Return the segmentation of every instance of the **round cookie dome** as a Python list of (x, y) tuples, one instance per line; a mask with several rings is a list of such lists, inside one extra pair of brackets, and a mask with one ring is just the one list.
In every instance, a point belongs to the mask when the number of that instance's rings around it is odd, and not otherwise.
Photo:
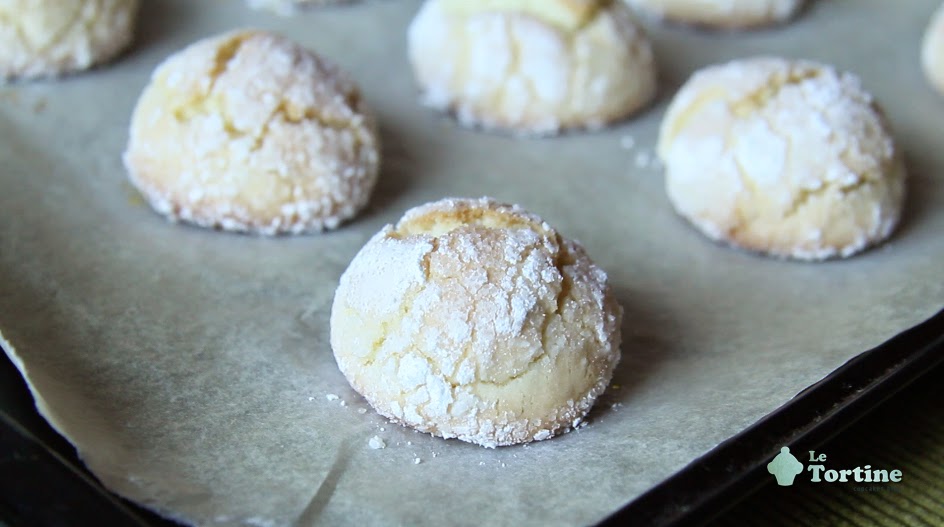
[(624, 0), (630, 5), (640, 12), (654, 17), (680, 23), (724, 29), (745, 29), (766, 26), (781, 23), (793, 17), (804, 4), (804, 0)]
[(942, 95), (944, 95), (944, 3), (934, 14), (924, 36), (921, 55), (922, 65), (926, 76), (931, 85)]
[(486, 199), (448, 199), (411, 209), (395, 226), (387, 225), (361, 249), (341, 278), (331, 312), (331, 342), (338, 365), (349, 382), (381, 415), (424, 432), (492, 447), (545, 439), (577, 425), (607, 386), (619, 358), (621, 309), (607, 285), (605, 273), (593, 264), (580, 245), (566, 239), (539, 218), (518, 207)]
[(265, 234), (310, 232), (333, 228), (356, 214), (367, 203), (377, 177), (379, 162), (379, 143), (373, 119), (355, 84), (332, 64), (282, 36), (262, 31), (238, 31), (200, 41), (167, 59), (156, 70), (137, 103), (132, 119), (129, 141), (124, 159), (130, 178), (156, 210), (174, 220), (184, 220), (201, 226)]
[(899, 220), (904, 198), (906, 172), (883, 116), (857, 77), (814, 62), (773, 58), (754, 58), (708, 67), (694, 73), (672, 101), (661, 125), (658, 152), (665, 166), (667, 193), (676, 210), (712, 239), (775, 256), (812, 260), (849, 256), (887, 238)]
[(3, 0), (0, 4), (0, 79), (48, 77), (83, 70), (111, 59), (132, 41), (139, 0)]
[(435, 109), (454, 112), (462, 125), (509, 130), (524, 135), (546, 135), (572, 128), (599, 127), (629, 115), (647, 104), (655, 96), (656, 76), (653, 55), (649, 41), (626, 7), (619, 2), (600, 0), (427, 0), (411, 24), (408, 32), (409, 56), (425, 103)]

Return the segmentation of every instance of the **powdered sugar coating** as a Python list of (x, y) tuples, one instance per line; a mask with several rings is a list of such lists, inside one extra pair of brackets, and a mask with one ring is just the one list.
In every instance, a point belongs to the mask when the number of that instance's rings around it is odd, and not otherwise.
[(522, 135), (548, 135), (570, 128), (596, 128), (629, 115), (648, 103), (655, 95), (656, 79), (653, 55), (648, 39), (632, 18), (627, 8), (619, 3), (590, 0), (495, 0), (477, 3), (448, 0), (428, 0), (411, 23), (408, 34), (410, 60), (427, 105), (438, 110), (454, 112), (462, 125), (510, 130)]
[(793, 17), (804, 4), (804, 0), (624, 0), (630, 5), (642, 13), (659, 18), (681, 23), (725, 29), (747, 29), (781, 23)]
[(0, 4), (0, 83), (6, 79), (48, 77), (86, 69), (113, 58), (132, 41), (139, 0), (3, 0)]
[(608, 384), (619, 358), (621, 309), (609, 290), (604, 272), (591, 262), (580, 245), (565, 239), (539, 218), (516, 207), (485, 199), (448, 199), (409, 210), (396, 226), (388, 225), (365, 245), (342, 276), (331, 312), (331, 342), (339, 367), (354, 388), (383, 416), (422, 431), (491, 447), (545, 439), (566, 430), (583, 417)]
[(367, 202), (376, 180), (379, 163), (379, 145), (374, 121), (353, 82), (329, 62), (281, 36), (263, 31), (236, 31), (197, 42), (166, 60), (156, 69), (135, 110), (124, 160), (131, 180), (157, 211), (171, 218), (209, 227), (266, 234), (311, 232), (337, 227), (343, 220), (353, 217)]
[(674, 98), (662, 123), (658, 151), (666, 167), (666, 186), (671, 201), (678, 211), (711, 238), (777, 256), (809, 260), (849, 256), (888, 237), (899, 220), (905, 192), (905, 168), (883, 117), (857, 77), (814, 62), (773, 58), (753, 58), (710, 67), (695, 73)]
[(923, 69), (928, 80), (931, 84), (940, 94), (944, 96), (944, 4), (942, 4), (933, 15), (924, 35), (922, 46), (921, 57)]

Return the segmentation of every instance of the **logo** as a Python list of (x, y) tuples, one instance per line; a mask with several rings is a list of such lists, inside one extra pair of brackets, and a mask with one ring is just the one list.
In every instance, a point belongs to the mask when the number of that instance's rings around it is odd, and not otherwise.
[(791, 454), (789, 448), (784, 446), (776, 457), (767, 466), (768, 472), (775, 476), (779, 486), (791, 486), (796, 476), (803, 472), (804, 465), (798, 461), (796, 457)]
[[(828, 483), (842, 482), (873, 483), (899, 483), (902, 479), (902, 471), (897, 469), (892, 470), (880, 469), (873, 469), (871, 465), (859, 466), (849, 469), (835, 469), (826, 467), (827, 454), (809, 451), (809, 463), (806, 467), (806, 471), (810, 473), (810, 482), (815, 483), (820, 483), (824, 481)], [(778, 454), (767, 466), (768, 472), (774, 476), (779, 486), (789, 486), (793, 485), (795, 478), (804, 472), (804, 465), (792, 454), (787, 446), (783, 446)]]

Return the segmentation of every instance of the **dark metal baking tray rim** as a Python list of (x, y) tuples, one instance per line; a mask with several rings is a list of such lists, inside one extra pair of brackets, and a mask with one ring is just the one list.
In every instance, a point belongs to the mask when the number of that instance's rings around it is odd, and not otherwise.
[[(600, 525), (649, 525), (674, 527), (707, 523), (742, 498), (763, 485), (770, 478), (764, 467), (783, 445), (795, 446), (798, 451), (815, 448), (856, 421), (870, 410), (927, 372), (944, 363), (944, 313), (944, 309), (930, 319), (855, 357), (820, 381), (810, 386), (777, 410), (719, 445), (605, 519)], [(5, 412), (0, 411), (0, 521), (12, 525), (172, 525), (153, 514), (111, 494), (90, 474), (61, 440), (58, 449), (51, 448)]]
[(853, 358), (818, 382), (806, 388), (785, 404), (741, 432), (731, 437), (605, 519), (598, 525), (649, 525), (671, 527), (707, 524), (744, 497), (771, 481), (766, 466), (777, 454), (782, 446), (789, 446), (793, 451), (804, 452), (818, 447), (926, 373), (944, 371), (944, 308), (930, 319)]

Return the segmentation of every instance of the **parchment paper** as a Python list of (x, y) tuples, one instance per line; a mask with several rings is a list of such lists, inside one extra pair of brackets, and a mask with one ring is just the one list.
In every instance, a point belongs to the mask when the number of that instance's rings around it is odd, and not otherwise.
[[(464, 130), (417, 105), (405, 55), (405, 30), (418, 1), (379, 1), (282, 18), (249, 11), (238, 1), (148, 0), (142, 14), (141, 37), (134, 50), (111, 67), (56, 82), (17, 85), (0, 90), (0, 323), (5, 349), (27, 379), (43, 415), (76, 446), (81, 457), (106, 486), (169, 517), (198, 524), (307, 525), (587, 524), (598, 520), (774, 409), (857, 354), (922, 321), (944, 306), (944, 137), (944, 100), (930, 91), (919, 72), (918, 52), (922, 30), (937, 1), (884, 2), (880, 0), (816, 2), (792, 27), (744, 34), (714, 34), (677, 28), (652, 28), (665, 85), (661, 101), (636, 119), (604, 132), (528, 141)], [(337, 279), (360, 246), (385, 223), (395, 221), (407, 207), (446, 196), (492, 196), (522, 204), (586, 245), (593, 258), (608, 272), (625, 310), (623, 360), (612, 386), (583, 430), (533, 445), (492, 450), (414, 433), (377, 417), (349, 387), (335, 365), (328, 343), (328, 314)], [(126, 181), (120, 161), (131, 109), (151, 70), (167, 54), (198, 38), (247, 24), (277, 29), (339, 61), (360, 83), (382, 122), (386, 159), (378, 191), (365, 215), (334, 233), (295, 238), (268, 239), (218, 233), (167, 223), (149, 210)], [(647, 164), (666, 99), (687, 75), (701, 65), (762, 52), (818, 59), (858, 72), (886, 109), (911, 166), (910, 194), (905, 221), (890, 244), (849, 260), (806, 265), (765, 259), (711, 244), (671, 212), (658, 167)], [(367, 447), (374, 434), (386, 440), (385, 450)]]

